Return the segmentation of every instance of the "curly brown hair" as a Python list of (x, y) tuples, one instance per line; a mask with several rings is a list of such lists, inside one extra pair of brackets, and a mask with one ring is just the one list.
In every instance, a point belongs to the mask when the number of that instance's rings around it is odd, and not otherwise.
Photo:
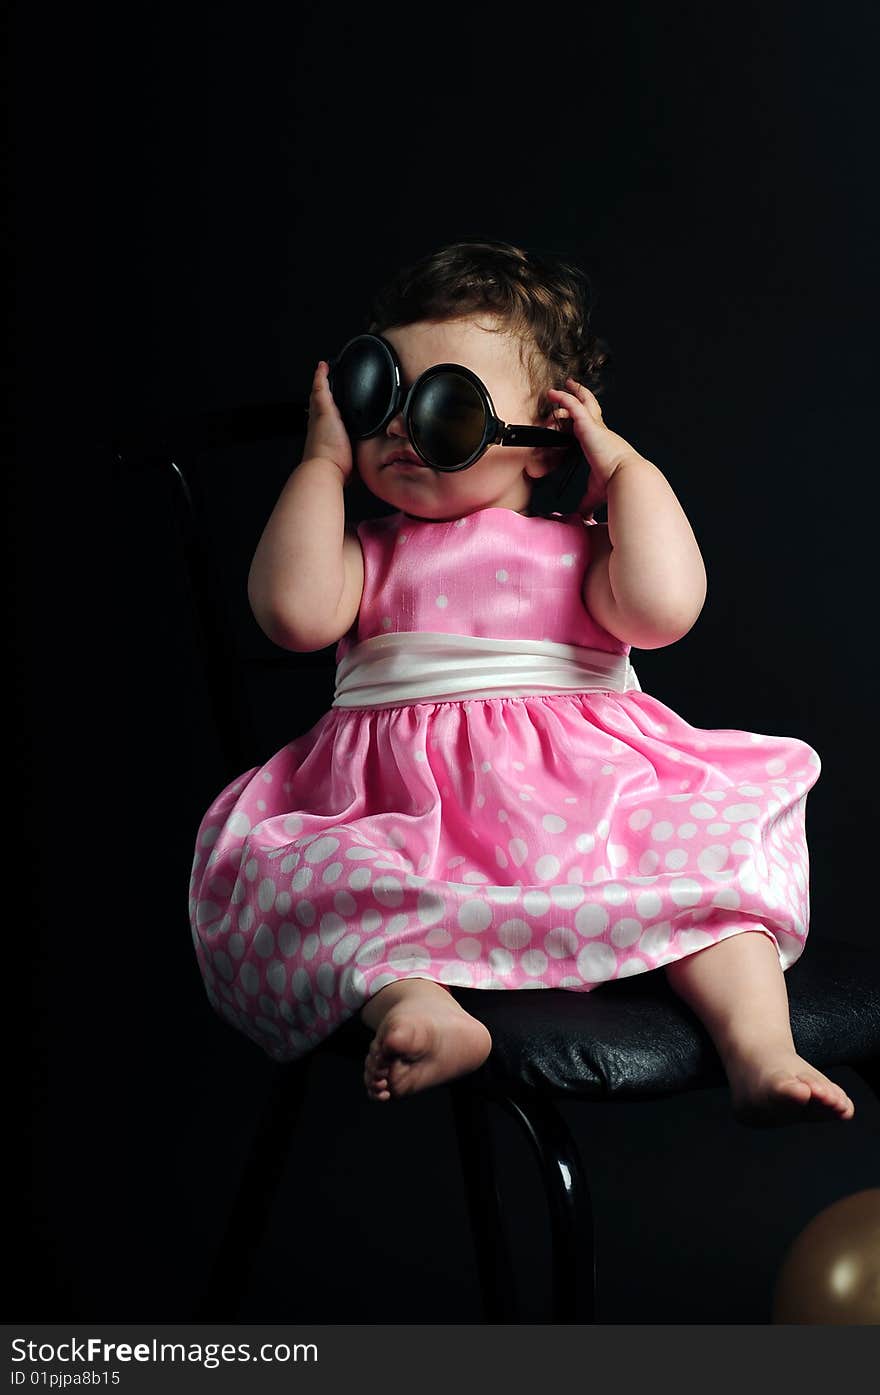
[(445, 246), (396, 272), (371, 299), (369, 332), (373, 334), (425, 320), (446, 321), (474, 314), (496, 315), (521, 342), (520, 355), (537, 398), (536, 416), (543, 420), (551, 406), (545, 394), (548, 387), (564, 387), (566, 378), (571, 376), (599, 396), (604, 386), (603, 373), (612, 360), (608, 345), (590, 332), (593, 295), (586, 272), (553, 254), (533, 252), (502, 241), (469, 238)]

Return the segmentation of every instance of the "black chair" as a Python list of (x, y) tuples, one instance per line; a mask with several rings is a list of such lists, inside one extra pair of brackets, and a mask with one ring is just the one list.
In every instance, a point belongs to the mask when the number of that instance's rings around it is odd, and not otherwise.
[[(581, 1156), (556, 1102), (566, 1100), (634, 1102), (725, 1085), (725, 1074), (707, 1031), (657, 972), (607, 984), (584, 995), (557, 989), (525, 993), (455, 988), (455, 997), (492, 1032), (493, 1049), (481, 1069), (446, 1086), (450, 1093), (487, 1322), (517, 1322), (518, 1308), (493, 1141), (492, 1107), (506, 1110), (524, 1132), (537, 1159), (551, 1217), (552, 1323), (595, 1322), (595, 1255), (591, 1198)], [(273, 404), (179, 418), (147, 434), (112, 444), (112, 465), (121, 474), (148, 469), (169, 489), (189, 576), (208, 683), (229, 780), (258, 763), (258, 744), (244, 680), (248, 661), (234, 638), (221, 578), (202, 530), (202, 509), (211, 481), (202, 463), (216, 450), (275, 440), (301, 441), (302, 408)], [(268, 1103), (251, 1148), (212, 1277), (193, 1320), (234, 1321), (248, 1266), (268, 1217), (302, 1104), (309, 1067), (319, 1052), (344, 1056), (360, 1072), (371, 1033), (355, 1016), (309, 1056), (288, 1067), (265, 1061), (270, 1080)], [(850, 1066), (880, 1095), (880, 956), (858, 946), (811, 941), (805, 954), (786, 974), (795, 1047), (821, 1070)], [(279, 653), (268, 662), (281, 665), (316, 666), (316, 657)], [(332, 693), (333, 650), (320, 657)], [(300, 457), (291, 451), (285, 471)]]

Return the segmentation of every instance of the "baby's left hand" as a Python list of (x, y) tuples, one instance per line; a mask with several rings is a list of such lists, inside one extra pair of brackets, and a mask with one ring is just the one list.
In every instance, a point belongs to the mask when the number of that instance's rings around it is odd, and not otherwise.
[(608, 482), (625, 458), (640, 454), (623, 438), (604, 424), (600, 403), (590, 390), (569, 377), (566, 382), (567, 390), (549, 388), (547, 396), (558, 405), (555, 412), (556, 421), (571, 419), (573, 432), (590, 466), (587, 490), (578, 507), (578, 511), (586, 518), (592, 517), (595, 510), (606, 501)]

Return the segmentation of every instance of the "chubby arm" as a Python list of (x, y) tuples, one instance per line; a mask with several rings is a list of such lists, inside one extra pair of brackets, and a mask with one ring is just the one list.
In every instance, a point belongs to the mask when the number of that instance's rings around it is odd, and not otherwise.
[(268, 637), (282, 648), (310, 652), (334, 643), (349, 629), (360, 603), (364, 574), (360, 544), (346, 527), (343, 491), (353, 469), (350, 441), (328, 387), (328, 366), (321, 360), (315, 374), (310, 398), (309, 426), (301, 462), (289, 478), (264, 529), (250, 566), (247, 595), (255, 618)]
[(708, 587), (703, 559), (690, 524), (666, 477), (650, 462), (635, 452), (623, 456), (606, 482), (607, 526), (595, 524), (588, 533), (594, 550), (584, 578), (583, 603), (600, 625), (625, 643), (641, 649), (659, 648), (675, 642), (689, 632), (702, 610)]
[(254, 617), (267, 636), (282, 648), (305, 651), (323, 647), (324, 636), (330, 631), (345, 585), (344, 546), (345, 526), (342, 478), (334, 462), (315, 458), (302, 461), (288, 480), (265, 527), (251, 563), (248, 581), (248, 597)]
[(587, 491), (578, 508), (586, 519), (600, 503), (608, 504), (608, 524), (590, 527), (593, 552), (583, 583), (583, 602), (599, 624), (621, 641), (646, 650), (671, 644), (688, 632), (703, 609), (707, 587), (705, 565), (688, 519), (664, 475), (618, 434), (606, 427), (598, 400), (587, 387), (568, 377), (565, 389), (548, 390), (558, 420), (569, 422), (590, 466)]

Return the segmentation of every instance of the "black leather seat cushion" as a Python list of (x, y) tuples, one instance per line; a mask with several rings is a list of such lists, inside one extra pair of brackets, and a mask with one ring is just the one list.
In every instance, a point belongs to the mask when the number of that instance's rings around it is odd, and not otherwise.
[[(674, 994), (659, 970), (602, 985), (588, 993), (557, 989), (511, 991), (453, 988), (455, 998), (490, 1030), (494, 1046), (486, 1063), (471, 1078), (494, 1089), (524, 1084), (548, 1094), (608, 1100), (657, 1098), (691, 1089), (725, 1085), (725, 1074), (710, 1037), (692, 1011)], [(797, 1051), (819, 1069), (876, 1062), (880, 1056), (880, 954), (855, 945), (810, 940), (802, 957), (785, 973), (793, 1032)], [(327, 1046), (348, 1056), (362, 1056), (373, 1033), (355, 1017), (330, 1038)]]
[[(487, 1025), (493, 1037), (493, 1051), (481, 1070), (487, 1084), (518, 1082), (551, 1094), (603, 1099), (646, 1099), (727, 1082), (709, 1034), (689, 1008), (673, 993), (662, 972), (651, 972), (607, 984), (583, 994), (562, 989), (517, 992), (454, 990), (463, 1006)], [(880, 955), (858, 946), (812, 942), (786, 975), (793, 1035), (798, 1052), (820, 1069), (874, 1060), (880, 1055)]]

